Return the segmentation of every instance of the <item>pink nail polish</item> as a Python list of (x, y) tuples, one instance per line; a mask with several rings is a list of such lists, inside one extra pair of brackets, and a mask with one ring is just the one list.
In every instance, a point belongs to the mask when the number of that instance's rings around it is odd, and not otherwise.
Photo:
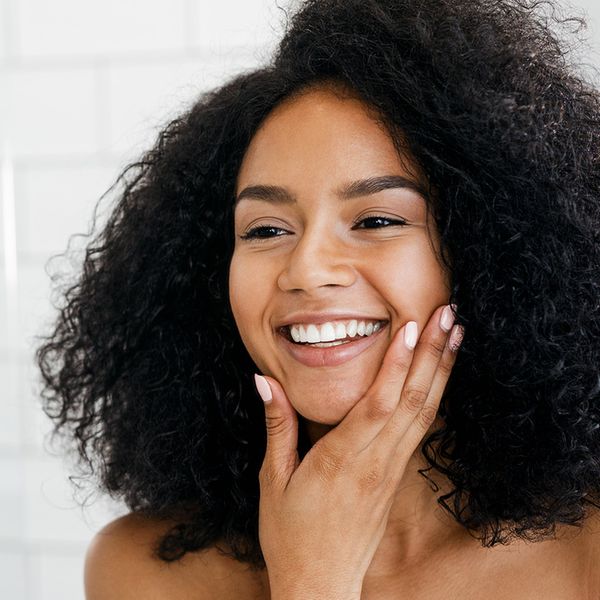
[(450, 331), (455, 319), (450, 304), (443, 309), (441, 315), (440, 322), (440, 326), (442, 330), (446, 332)]
[(452, 330), (448, 342), (449, 348), (454, 352), (456, 352), (460, 346), (462, 342), (464, 335), (464, 327), (461, 325), (455, 325)]
[(417, 322), (413, 321), (406, 322), (404, 333), (404, 340), (406, 347), (412, 350), (415, 348), (417, 342), (418, 336), (418, 327)]
[(272, 392), (270, 387), (266, 379), (260, 375), (256, 374), (254, 376), (255, 380), (255, 384), (258, 392), (262, 399), (265, 404), (272, 402)]

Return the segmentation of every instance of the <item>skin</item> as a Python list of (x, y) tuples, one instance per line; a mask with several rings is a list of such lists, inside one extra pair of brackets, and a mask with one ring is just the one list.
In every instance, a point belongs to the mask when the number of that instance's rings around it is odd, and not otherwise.
[[(449, 302), (449, 277), (438, 260), (438, 235), (423, 195), (408, 188), (388, 189), (342, 201), (336, 191), (351, 181), (385, 175), (401, 175), (424, 189), (426, 182), (410, 156), (399, 156), (390, 136), (366, 105), (358, 99), (326, 88), (314, 89), (279, 105), (267, 118), (250, 143), (237, 176), (236, 195), (248, 186), (266, 185), (283, 187), (297, 199), (295, 204), (272, 203), (254, 197), (241, 199), (236, 207), (234, 221), (236, 241), (230, 267), (229, 291), (232, 310), (243, 342), (261, 372), (278, 380), (306, 427), (313, 443), (341, 421), (372, 384), (395, 332), (411, 319), (418, 323), (420, 333), (438, 307)], [(354, 309), (364, 314), (390, 320), (386, 332), (376, 344), (354, 359), (336, 367), (306, 367), (284, 352), (274, 327), (292, 312), (305, 309), (322, 310), (337, 308)], [(435, 501), (435, 496), (417, 469), (426, 466), (418, 452), (414, 453), (401, 481), (384, 536), (369, 570), (369, 577), (385, 577), (398, 571), (398, 561), (415, 561), (455, 535), (464, 538), (466, 532), (448, 520)], [(407, 226), (374, 220), (360, 224), (360, 220), (372, 215), (407, 221)], [(252, 227), (272, 227), (263, 232), (264, 239), (241, 239)]]
[[(341, 99), (329, 91), (313, 91), (277, 107), (254, 137), (243, 160), (237, 181), (236, 194), (248, 185), (280, 185), (297, 197), (297, 204), (284, 206), (257, 200), (241, 199), (235, 210), (236, 243), (230, 266), (229, 292), (232, 309), (243, 343), (261, 371), (276, 378), (284, 387), (295, 409), (309, 422), (309, 431), (322, 434), (341, 420), (366, 391), (374, 379), (393, 334), (409, 320), (418, 321), (420, 331), (435, 309), (449, 300), (449, 280), (437, 261), (427, 222), (425, 200), (413, 190), (396, 188), (346, 201), (339, 200), (335, 189), (351, 181), (381, 175), (400, 175), (418, 181), (401, 163), (388, 134), (366, 113), (363, 104), (354, 98)], [(308, 368), (282, 353), (273, 327), (295, 310), (345, 308), (390, 321), (384, 342), (356, 359), (336, 367)], [(409, 221), (407, 226), (388, 224), (377, 227), (370, 221), (353, 230), (353, 222), (372, 214)], [(287, 231), (270, 232), (270, 239), (241, 241), (240, 236), (252, 227), (270, 225)]]
[[(380, 382), (394, 403), (407, 371), (387, 368), (382, 359), (399, 346), (391, 344), (394, 335), (408, 320), (416, 320), (423, 337), (415, 349), (417, 369), (429, 379), (438, 360), (428, 354), (427, 343), (440, 336), (436, 320), (449, 295), (448, 279), (437, 260), (438, 236), (427, 216), (423, 198), (408, 189), (391, 189), (341, 202), (334, 190), (351, 180), (382, 175), (401, 175), (422, 182), (421, 174), (407, 156), (399, 157), (388, 135), (363, 103), (319, 88), (278, 106), (268, 117), (248, 148), (237, 182), (237, 193), (249, 185), (267, 184), (283, 186), (298, 199), (294, 206), (242, 200), (235, 212), (236, 237), (257, 224), (285, 228), (285, 234), (262, 243), (237, 240), (230, 271), (230, 300), (242, 339), (261, 372), (276, 382), (274, 402), (265, 406), (265, 414), (281, 412), (285, 395), (288, 409), (297, 411), (299, 424), (305, 425), (311, 441), (337, 440), (348, 451), (375, 426), (364, 413), (366, 392)], [(600, 518), (588, 519), (583, 532), (559, 528), (557, 539), (534, 544), (517, 541), (509, 545), (485, 549), (436, 505), (436, 496), (449, 490), (446, 482), (435, 476), (441, 490), (433, 493), (417, 469), (425, 466), (418, 447), (409, 459), (395, 490), (385, 529), (357, 593), (342, 593), (342, 598), (438, 600), (450, 598), (504, 600), (591, 600), (600, 597)], [(144, 518), (132, 513), (114, 521), (97, 534), (86, 555), (85, 587), (88, 600), (107, 600), (145, 597), (177, 599), (204, 598), (270, 600), (306, 598), (307, 577), (301, 572), (299, 594), (275, 590), (273, 572), (250, 573), (245, 566), (213, 549), (191, 554), (168, 566), (151, 555), (155, 543), (175, 522)], [(358, 517), (351, 502), (352, 519), (340, 511), (349, 509), (344, 488), (349, 479), (337, 476), (323, 484), (328, 493), (320, 495), (305, 459), (292, 475), (269, 482), (261, 477), (261, 501), (274, 527), (267, 540), (276, 538), (270, 562), (291, 560), (291, 577), (302, 562), (302, 551), (319, 552), (313, 545), (333, 539), (326, 533), (353, 534), (361, 546), (371, 534), (353, 526)], [(379, 341), (366, 352), (338, 368), (307, 368), (282, 352), (273, 327), (292, 311), (306, 308), (316, 310), (353, 307), (391, 322)], [(294, 437), (282, 428), (268, 429), (266, 460), (287, 464)], [(409, 227), (387, 226), (369, 229), (353, 229), (353, 222), (373, 213), (409, 221)], [(294, 514), (313, 507), (315, 499), (320, 502), (310, 537), (299, 544), (306, 521), (295, 531)], [(330, 563), (343, 565), (355, 559), (352, 545), (342, 544), (334, 536), (335, 552), (324, 552)], [(372, 447), (375, 456), (385, 455), (395, 467), (394, 427)], [(359, 513), (369, 516), (374, 505), (368, 496)], [(360, 469), (374, 463), (367, 454)], [(330, 571), (317, 581), (332, 581)], [(308, 597), (341, 597), (316, 593)], [(408, 378), (415, 377), (412, 360)], [(437, 418), (429, 430), (441, 425)], [(433, 395), (441, 396), (441, 384)]]
[[(234, 212), (235, 244), (229, 275), (230, 303), (242, 341), (261, 373), (277, 381), (313, 444), (343, 420), (374, 383), (395, 333), (410, 320), (417, 321), (419, 332), (431, 326), (430, 320), (450, 298), (450, 277), (439, 261), (439, 236), (423, 195), (411, 189), (397, 187), (343, 201), (336, 192), (351, 181), (384, 175), (403, 176), (425, 190), (428, 184), (415, 162), (407, 154), (399, 154), (385, 128), (363, 102), (337, 88), (314, 88), (284, 102), (272, 111), (250, 142), (236, 181), (236, 196), (250, 186), (279, 186), (296, 199), (295, 203), (275, 203), (249, 196), (238, 201)], [(578, 537), (579, 532), (558, 527), (557, 539), (534, 544), (517, 540), (508, 546), (485, 548), (437, 504), (437, 496), (453, 489), (440, 474), (433, 476), (440, 489), (435, 493), (417, 469), (428, 467), (417, 444), (398, 483), (383, 534), (364, 577), (361, 596), (372, 600), (400, 596), (410, 589), (413, 598), (530, 598), (547, 589), (542, 597), (587, 598), (588, 584), (597, 590), (597, 536), (590, 530)], [(385, 332), (366, 352), (337, 367), (305, 367), (283, 350), (275, 327), (294, 311), (348, 309), (390, 321)], [(263, 226), (262, 239), (241, 239), (251, 228)], [(374, 215), (407, 222), (360, 221)], [(266, 573), (258, 587), (257, 598), (268, 589)], [(428, 431), (438, 428), (442, 421), (437, 417)], [(548, 568), (562, 563), (562, 571)]]

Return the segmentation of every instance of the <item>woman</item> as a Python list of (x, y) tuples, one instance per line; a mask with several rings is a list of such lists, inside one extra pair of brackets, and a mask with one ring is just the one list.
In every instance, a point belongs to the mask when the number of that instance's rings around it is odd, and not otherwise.
[(301, 5), (271, 64), (204, 95), (189, 112), (169, 125), (151, 151), (124, 174), (122, 195), (108, 223), (89, 246), (83, 273), (68, 294), (55, 331), (37, 353), (45, 384), (46, 412), (55, 419), (56, 431), (70, 431), (90, 475), (98, 475), (104, 490), (125, 501), (133, 512), (103, 528), (90, 547), (85, 566), (88, 599), (159, 598), (412, 598), (598, 598), (600, 594), (600, 380), (597, 367), (600, 351), (600, 268), (597, 158), (600, 154), (600, 96), (569, 67), (564, 52), (539, 8), (515, 1), (314, 0)]

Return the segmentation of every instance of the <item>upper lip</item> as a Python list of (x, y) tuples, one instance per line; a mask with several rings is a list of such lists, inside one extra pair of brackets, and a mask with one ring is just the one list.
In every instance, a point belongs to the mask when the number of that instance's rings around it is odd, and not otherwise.
[(356, 319), (356, 320), (379, 321), (387, 321), (387, 319), (380, 317), (368, 315), (361, 315), (354, 312), (347, 311), (341, 312), (300, 312), (292, 314), (280, 321), (276, 327), (279, 328), (299, 323), (304, 323), (321, 324), (330, 321)]

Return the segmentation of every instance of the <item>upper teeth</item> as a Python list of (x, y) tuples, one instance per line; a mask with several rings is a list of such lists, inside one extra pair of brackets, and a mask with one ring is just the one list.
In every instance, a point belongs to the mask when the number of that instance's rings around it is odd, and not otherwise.
[(343, 339), (347, 337), (355, 337), (357, 334), (361, 336), (368, 336), (380, 329), (383, 321), (363, 321), (352, 320), (344, 322), (340, 321), (336, 322), (327, 322), (319, 325), (313, 324), (297, 324), (289, 326), (291, 335), (295, 342), (303, 342), (314, 343), (331, 341)]

